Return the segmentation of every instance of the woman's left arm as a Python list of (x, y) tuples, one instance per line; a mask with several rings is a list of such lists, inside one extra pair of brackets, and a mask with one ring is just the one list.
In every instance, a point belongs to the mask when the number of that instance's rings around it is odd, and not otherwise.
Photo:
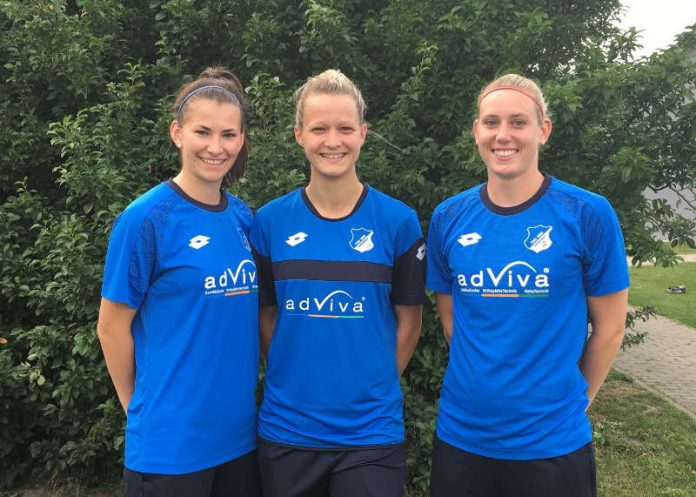
[(592, 326), (592, 332), (587, 342), (580, 364), (580, 369), (588, 384), (587, 395), (589, 399), (588, 408), (596, 396), (609, 371), (614, 360), (621, 346), (623, 340), (627, 310), (628, 290), (626, 289), (615, 293), (594, 297), (587, 297), (589, 315)]
[(420, 336), (422, 324), (422, 305), (395, 305), (393, 306), (397, 324), (397, 347), (396, 356), (399, 375), (403, 374), (414, 352)]

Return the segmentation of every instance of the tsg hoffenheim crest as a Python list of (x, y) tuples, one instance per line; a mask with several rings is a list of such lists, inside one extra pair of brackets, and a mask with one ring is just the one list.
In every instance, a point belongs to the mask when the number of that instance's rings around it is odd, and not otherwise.
[(524, 242), (525, 246), (536, 253), (543, 251), (551, 247), (553, 242), (550, 237), (550, 233), (554, 227), (551, 226), (536, 225), (538, 226), (527, 227), (527, 233), (528, 235)]
[(243, 244), (247, 251), (251, 251), (251, 248), (247, 237), (241, 228), (237, 228), (239, 234), (241, 238)]
[(350, 246), (357, 251), (363, 253), (368, 251), (374, 248), (374, 244), (372, 240), (373, 235), (375, 231), (362, 228), (356, 229), (351, 229), (351, 235)]

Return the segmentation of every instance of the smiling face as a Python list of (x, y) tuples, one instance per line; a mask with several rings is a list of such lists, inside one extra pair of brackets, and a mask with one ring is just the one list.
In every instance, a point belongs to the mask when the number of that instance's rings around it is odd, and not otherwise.
[(338, 179), (355, 177), (355, 166), (367, 133), (367, 124), (361, 123), (356, 102), (351, 96), (343, 94), (313, 93), (305, 98), (302, 113), (302, 123), (295, 126), (294, 130), (297, 143), (304, 149), (305, 154), (311, 165), (312, 178)]
[(545, 143), (550, 135), (552, 126), (549, 118), (544, 118), (539, 122), (537, 106), (529, 96), (514, 90), (499, 90), (488, 94), (479, 102), (479, 116), (474, 123), (473, 130), (476, 143), (480, 154), (487, 167), (489, 179), (533, 179), (538, 173), (538, 159), (539, 147)]
[(237, 105), (230, 103), (222, 103), (204, 98), (199, 98), (187, 103), (183, 122), (173, 121), (170, 126), (170, 136), (181, 153), (181, 176), (187, 184), (192, 184), (219, 189), (225, 175), (233, 166), (244, 143), (244, 132), (242, 128), (241, 111)]

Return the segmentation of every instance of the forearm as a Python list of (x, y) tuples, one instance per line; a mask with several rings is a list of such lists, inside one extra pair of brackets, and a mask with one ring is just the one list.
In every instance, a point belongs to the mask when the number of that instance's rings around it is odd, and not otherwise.
[(277, 306), (269, 306), (259, 308), (259, 338), (261, 351), (264, 357), (267, 357), (275, 326), (278, 310)]
[(131, 336), (125, 337), (119, 336), (100, 329), (99, 337), (108, 370), (119, 400), (124, 410), (126, 412), (134, 390), (135, 369), (134, 364), (134, 344)]
[(397, 342), (396, 359), (399, 375), (403, 374), (412, 357), (420, 337), (422, 325), (422, 305), (413, 305), (407, 306), (399, 305), (395, 307), (395, 312), (397, 319), (397, 328), (396, 332)]
[(97, 331), (109, 373), (124, 411), (127, 411), (134, 389), (135, 365), (134, 344), (131, 329), (132, 321), (138, 310), (130, 308), (125, 304), (102, 299), (99, 314), (99, 319), (97, 325)]
[(609, 372), (623, 340), (623, 333), (616, 333), (610, 336), (599, 335), (592, 335), (587, 342), (585, 351), (582, 357), (581, 366), (581, 371), (588, 384), (587, 393), (591, 404)]
[(445, 339), (449, 346), (453, 331), (453, 303), (451, 295), (440, 293), (436, 293), (436, 304)]
[(592, 326), (592, 332), (587, 342), (580, 364), (580, 369), (588, 384), (587, 393), (591, 405), (605, 379), (620, 348), (623, 340), (627, 307), (627, 290), (599, 297), (588, 297), (588, 309)]
[(414, 328), (407, 330), (405, 329), (397, 330), (397, 364), (399, 375), (402, 375), (411, 359), (413, 355), (420, 336), (420, 325), (417, 330)]

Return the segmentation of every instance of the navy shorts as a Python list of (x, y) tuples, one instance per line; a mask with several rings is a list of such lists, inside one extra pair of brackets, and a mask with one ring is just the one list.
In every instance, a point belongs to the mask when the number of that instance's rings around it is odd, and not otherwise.
[(124, 473), (124, 478), (126, 485), (126, 497), (260, 497), (261, 490), (257, 456), (257, 451), (255, 450), (247, 454), (217, 466), (195, 472), (176, 475), (157, 474), (136, 472), (125, 468)]
[(594, 449), (591, 442), (568, 454), (554, 458), (527, 460), (509, 460), (489, 458), (458, 449), (435, 437), (433, 448), (432, 467), (430, 486), (431, 497), (597, 497)]
[(292, 447), (259, 440), (259, 462), (262, 479), (264, 497), (402, 497), (405, 478), (405, 452), (402, 444), (370, 448), (342, 449), (317, 449)]

